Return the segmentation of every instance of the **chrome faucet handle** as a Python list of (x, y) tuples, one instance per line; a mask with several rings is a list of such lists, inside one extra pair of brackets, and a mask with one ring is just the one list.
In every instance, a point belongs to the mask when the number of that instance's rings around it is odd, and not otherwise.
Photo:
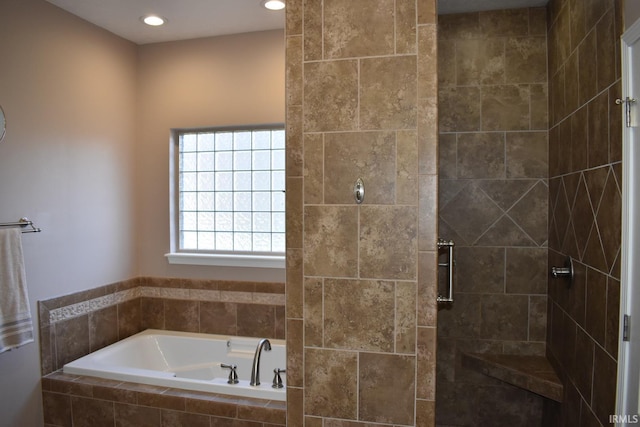
[(230, 369), (229, 375), (227, 383), (230, 384), (238, 384), (239, 382), (237, 371), (237, 365), (230, 365), (222, 363), (220, 366), (224, 369)]
[(273, 388), (279, 389), (284, 387), (282, 379), (280, 374), (282, 373), (286, 373), (286, 370), (284, 369), (275, 368), (274, 371), (274, 377), (272, 387)]

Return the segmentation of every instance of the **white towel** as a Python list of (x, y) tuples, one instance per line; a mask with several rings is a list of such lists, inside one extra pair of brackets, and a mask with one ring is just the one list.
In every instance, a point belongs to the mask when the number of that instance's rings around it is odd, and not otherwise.
[(21, 231), (15, 227), (7, 229), (0, 229), (0, 353), (7, 351), (33, 341), (33, 327), (26, 285), (26, 279), (21, 240)]

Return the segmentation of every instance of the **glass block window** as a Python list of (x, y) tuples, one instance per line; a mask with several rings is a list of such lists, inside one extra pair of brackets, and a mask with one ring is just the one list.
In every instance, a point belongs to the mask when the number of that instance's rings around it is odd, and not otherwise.
[(285, 252), (285, 135), (283, 127), (239, 130), (203, 130), (178, 132), (178, 238), (180, 251), (198, 251), (220, 253), (269, 254)]

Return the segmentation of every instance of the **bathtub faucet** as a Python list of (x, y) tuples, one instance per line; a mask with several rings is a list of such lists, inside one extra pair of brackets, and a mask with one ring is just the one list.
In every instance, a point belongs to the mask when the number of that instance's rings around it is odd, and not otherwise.
[(252, 367), (250, 385), (252, 386), (256, 386), (260, 385), (260, 359), (262, 350), (269, 351), (271, 350), (271, 345), (269, 339), (261, 339), (258, 344), (255, 353)]

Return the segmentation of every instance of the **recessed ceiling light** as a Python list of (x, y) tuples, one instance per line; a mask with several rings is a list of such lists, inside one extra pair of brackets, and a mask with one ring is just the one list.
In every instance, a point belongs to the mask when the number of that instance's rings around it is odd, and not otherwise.
[(167, 21), (167, 19), (159, 16), (157, 15), (148, 15), (140, 18), (142, 22), (143, 22), (148, 25), (153, 26), (159, 26), (164, 25)]
[(285, 8), (285, 4), (283, 0), (263, 0), (262, 3), (263, 7), (264, 7), (270, 10), (281, 10)]

